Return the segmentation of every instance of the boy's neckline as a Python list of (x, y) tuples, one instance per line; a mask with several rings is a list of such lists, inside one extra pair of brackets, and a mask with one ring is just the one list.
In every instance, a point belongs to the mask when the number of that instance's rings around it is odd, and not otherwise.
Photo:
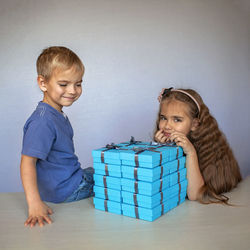
[(63, 111), (64, 110), (59, 111), (55, 108), (49, 104), (45, 102), (41, 101), (37, 104), (47, 106), (49, 108), (54, 112), (61, 115), (62, 116), (63, 116), (66, 120), (67, 116)]

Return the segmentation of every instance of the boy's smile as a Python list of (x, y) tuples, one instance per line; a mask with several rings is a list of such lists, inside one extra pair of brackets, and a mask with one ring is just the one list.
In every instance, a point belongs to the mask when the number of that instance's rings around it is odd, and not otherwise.
[(42, 76), (38, 76), (38, 83), (40, 87), (44, 94), (43, 102), (44, 102), (50, 105), (54, 108), (61, 112), (63, 106), (69, 106), (79, 98), (82, 92), (82, 85), (81, 87), (83, 72), (78, 71), (74, 65), (70, 69), (66, 70), (55, 69), (50, 79), (47, 82)]

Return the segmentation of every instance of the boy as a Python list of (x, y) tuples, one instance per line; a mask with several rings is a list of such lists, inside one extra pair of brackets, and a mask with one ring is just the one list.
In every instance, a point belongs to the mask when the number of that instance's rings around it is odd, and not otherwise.
[(92, 195), (93, 181), (93, 168), (82, 169), (74, 152), (73, 137), (73, 130), (67, 117), (62, 110), (63, 107), (72, 105), (80, 96), (82, 92), (82, 79), (84, 72), (84, 67), (80, 59), (74, 52), (67, 48), (63, 47), (49, 47), (43, 51), (37, 60), (37, 71), (38, 75), (37, 80), (39, 86), (43, 93), (43, 100), (39, 102), (37, 108), (25, 123), (24, 130), (22, 153), (20, 169), (22, 181), (28, 206), (28, 210), (29, 216), (25, 223), (31, 227), (35, 226), (37, 222), (42, 227), (46, 221), (49, 225), (52, 221), (50, 217), (52, 210), (43, 201), (58, 203), (63, 202), (68, 202), (85, 198)]

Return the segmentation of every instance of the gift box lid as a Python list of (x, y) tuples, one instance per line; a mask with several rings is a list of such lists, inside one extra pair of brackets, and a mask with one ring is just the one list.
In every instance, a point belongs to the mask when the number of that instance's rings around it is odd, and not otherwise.
[(96, 174), (109, 176), (120, 177), (121, 177), (121, 165), (119, 165), (100, 163), (95, 162), (93, 163), (93, 167), (94, 169)]
[(182, 157), (176, 160), (172, 161), (171, 161), (161, 165), (154, 168), (150, 168), (136, 167), (124, 165), (121, 166), (122, 176), (125, 178), (140, 180), (144, 181), (153, 182), (169, 174), (184, 168), (185, 166), (185, 157)]
[(121, 178), (108, 176), (104, 176), (96, 174), (94, 174), (93, 177), (96, 186), (98, 186), (119, 190), (121, 190)]
[(122, 191), (108, 188), (106, 188), (94, 185), (93, 190), (95, 195), (94, 196), (98, 198), (120, 202), (122, 201), (121, 192)]
[(133, 193), (137, 193), (146, 195), (151, 196), (159, 192), (168, 187), (172, 186), (185, 179), (186, 179), (186, 167), (182, 169), (169, 175), (164, 176), (163, 178), (155, 181), (154, 182), (138, 181), (132, 179), (122, 178), (121, 181), (122, 190), (124, 191), (128, 191)]
[(179, 197), (177, 196), (181, 194), (180, 193), (186, 192), (187, 188), (187, 180), (185, 180), (171, 187), (169, 187), (156, 194), (152, 196), (148, 196), (139, 194), (132, 193), (127, 191), (123, 191), (121, 192), (122, 196), (122, 199), (123, 203), (131, 204), (136, 206), (148, 208), (153, 208), (158, 205), (165, 202), (167, 200), (174, 197)]
[(122, 164), (124, 165), (139, 166), (151, 168), (179, 158), (184, 155), (183, 154), (183, 150), (181, 147), (175, 146), (161, 146), (155, 147), (151, 146), (153, 147), (134, 147), (130, 149), (126, 150), (120, 150), (120, 159), (122, 160)]
[(186, 193), (184, 192), (180, 194), (180, 197), (173, 197), (167, 200), (163, 203), (151, 209), (147, 208), (139, 207), (133, 205), (122, 203), (122, 211), (123, 215), (139, 219), (142, 219), (148, 221), (153, 221), (173, 208), (185, 201)]
[(118, 160), (120, 160), (120, 151), (117, 149), (110, 149), (103, 147), (103, 148), (92, 150), (92, 157), (95, 159), (99, 158), (100, 160), (105, 154), (105, 158), (110, 158)]
[(152, 146), (152, 143), (144, 142), (139, 142), (134, 140), (130, 140), (130, 142), (128, 142), (117, 144), (111, 143), (113, 144), (108, 144), (104, 147), (99, 149), (92, 150), (93, 161), (98, 162), (115, 164), (119, 164), (122, 159), (124, 165), (132, 165), (139, 166), (139, 162), (146, 165), (143, 167), (154, 167), (168, 161), (174, 160), (183, 155), (183, 149), (175, 145), (170, 144), (166, 145), (161, 145), (157, 144)]
[[(107, 144), (106, 147), (103, 147), (99, 149), (92, 150), (92, 154), (93, 158), (97, 160), (96, 162), (98, 162), (100, 161), (96, 159), (102, 159), (101, 163), (102, 162), (104, 162), (104, 160), (103, 158), (108, 158), (113, 159), (120, 160), (120, 150), (124, 149), (125, 151), (128, 148), (136, 146), (145, 147), (150, 145), (150, 143), (146, 142), (137, 141), (133, 138), (135, 137), (131, 137), (131, 140), (127, 142), (123, 142), (118, 144), (110, 143), (112, 144)], [(105, 157), (104, 156), (105, 153)]]
[(93, 200), (93, 201), (95, 208), (104, 211), (118, 214), (122, 214), (121, 203), (113, 201), (107, 200), (102, 199), (94, 197)]

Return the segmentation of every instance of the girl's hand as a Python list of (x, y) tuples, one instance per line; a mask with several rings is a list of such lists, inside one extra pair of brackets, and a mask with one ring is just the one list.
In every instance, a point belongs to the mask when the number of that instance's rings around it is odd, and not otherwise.
[(25, 222), (25, 226), (29, 226), (32, 227), (36, 225), (37, 222), (40, 227), (44, 226), (45, 222), (46, 222), (49, 224), (53, 223), (52, 222), (51, 218), (48, 216), (51, 215), (53, 213), (52, 209), (43, 202), (41, 201), (34, 203), (29, 207), (29, 216), (27, 220)]
[(154, 138), (155, 141), (161, 143), (165, 143), (168, 139), (168, 137), (164, 135), (163, 130), (161, 129), (157, 131)]
[(191, 154), (196, 153), (196, 151), (193, 145), (189, 140), (183, 133), (177, 132), (176, 131), (170, 134), (172, 135), (169, 137), (170, 141), (175, 142), (177, 146), (178, 146), (182, 147), (185, 154), (187, 155)]

